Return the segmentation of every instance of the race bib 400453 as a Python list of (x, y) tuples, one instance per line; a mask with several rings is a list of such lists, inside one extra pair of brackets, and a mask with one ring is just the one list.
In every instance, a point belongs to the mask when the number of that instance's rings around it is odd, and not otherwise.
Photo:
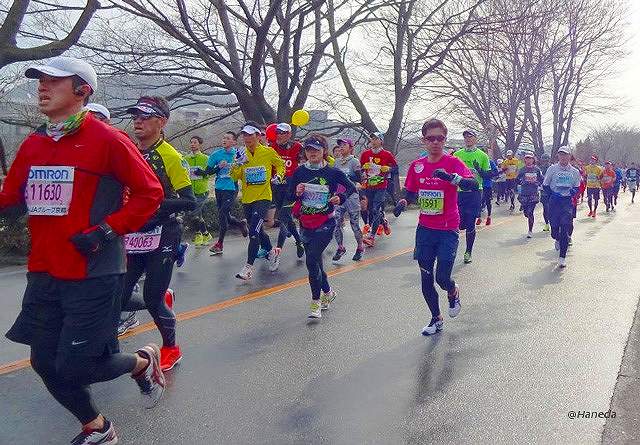
[(427, 215), (439, 215), (443, 214), (444, 208), (444, 190), (423, 190), (419, 190), (418, 197), (418, 202), (420, 209), (420, 213)]
[(74, 167), (64, 166), (31, 166), (29, 173), (27, 183), (25, 190), (25, 200), (29, 215), (36, 216), (63, 216), (68, 214), (69, 208), (73, 193), (74, 177)]

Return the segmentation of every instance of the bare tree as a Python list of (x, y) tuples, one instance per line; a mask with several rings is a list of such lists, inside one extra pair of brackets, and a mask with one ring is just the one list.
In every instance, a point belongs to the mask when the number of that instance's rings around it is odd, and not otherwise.
[(587, 138), (583, 141), (579, 141), (576, 145), (575, 155), (580, 159), (587, 161), (592, 154), (597, 154), (601, 160), (610, 160), (617, 164), (627, 164), (631, 162), (640, 162), (640, 149), (637, 142), (640, 138), (640, 129), (628, 126), (612, 124), (597, 129), (591, 132)]
[[(15, 62), (37, 60), (60, 55), (76, 43), (96, 11), (101, 7), (97, 0), (88, 0), (84, 7), (76, 7), (54, 0), (49, 1), (43, 0), (13, 0), (10, 6), (4, 3), (0, 4), (0, 12), (4, 15), (0, 31), (0, 68)], [(71, 11), (80, 11), (80, 15), (75, 23), (65, 36), (58, 38), (53, 31), (59, 27), (40, 27), (34, 30), (26, 30), (21, 28), (26, 17), (30, 16), (37, 20), (51, 20), (51, 17), (57, 13), (67, 13)], [(27, 37), (31, 40), (41, 44), (29, 47), (18, 46), (17, 41), (20, 36)]]

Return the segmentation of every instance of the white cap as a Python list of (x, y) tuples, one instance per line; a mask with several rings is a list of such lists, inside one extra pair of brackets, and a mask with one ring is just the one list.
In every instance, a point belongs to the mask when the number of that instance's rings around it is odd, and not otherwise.
[(558, 153), (561, 152), (568, 154), (571, 154), (571, 151), (569, 146), (568, 146), (565, 145), (558, 148)]
[(86, 105), (84, 109), (89, 111), (91, 112), (98, 113), (102, 115), (109, 120), (110, 120), (110, 113), (108, 109), (102, 105), (97, 103), (90, 103)]
[(242, 128), (241, 133), (245, 133), (250, 135), (257, 134), (261, 134), (261, 130), (251, 125), (246, 125)]
[(506, 153), (507, 156), (512, 156), (514, 154), (512, 150), (508, 150)]
[(26, 78), (38, 79), (44, 74), (54, 77), (70, 77), (76, 75), (85, 81), (92, 88), (92, 92), (97, 91), (97, 75), (94, 69), (86, 61), (71, 57), (58, 57), (48, 60), (44, 65), (31, 65), (25, 72)]
[(284, 132), (291, 132), (292, 130), (291, 126), (287, 123), (278, 123), (276, 129), (277, 127), (277, 131)]

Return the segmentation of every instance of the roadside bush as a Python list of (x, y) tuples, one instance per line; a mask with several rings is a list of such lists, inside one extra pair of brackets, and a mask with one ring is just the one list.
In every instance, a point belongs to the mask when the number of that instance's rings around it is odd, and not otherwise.
[[(205, 202), (203, 209), (203, 218), (208, 229), (212, 234), (219, 232), (219, 217), (215, 199), (210, 198)], [(237, 200), (232, 207), (231, 214), (240, 219), (244, 219), (244, 215), (241, 203)], [(189, 218), (185, 218), (185, 232), (189, 233), (193, 233), (193, 230), (191, 222)]]
[(25, 216), (15, 216), (0, 216), (0, 262), (11, 263), (22, 262), (28, 253), (30, 248), (30, 239)]

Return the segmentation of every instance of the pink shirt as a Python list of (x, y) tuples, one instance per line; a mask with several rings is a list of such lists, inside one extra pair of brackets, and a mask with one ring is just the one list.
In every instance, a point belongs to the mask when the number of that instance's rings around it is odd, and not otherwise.
[(409, 168), (405, 182), (405, 189), (418, 195), (417, 201), (420, 208), (419, 224), (424, 227), (437, 230), (458, 230), (460, 219), (457, 202), (457, 186), (437, 178), (431, 176), (436, 169), (443, 169), (450, 174), (456, 173), (465, 178), (473, 178), (473, 175), (461, 160), (450, 155), (445, 155), (436, 163), (429, 162), (428, 157), (422, 157), (412, 162)]

